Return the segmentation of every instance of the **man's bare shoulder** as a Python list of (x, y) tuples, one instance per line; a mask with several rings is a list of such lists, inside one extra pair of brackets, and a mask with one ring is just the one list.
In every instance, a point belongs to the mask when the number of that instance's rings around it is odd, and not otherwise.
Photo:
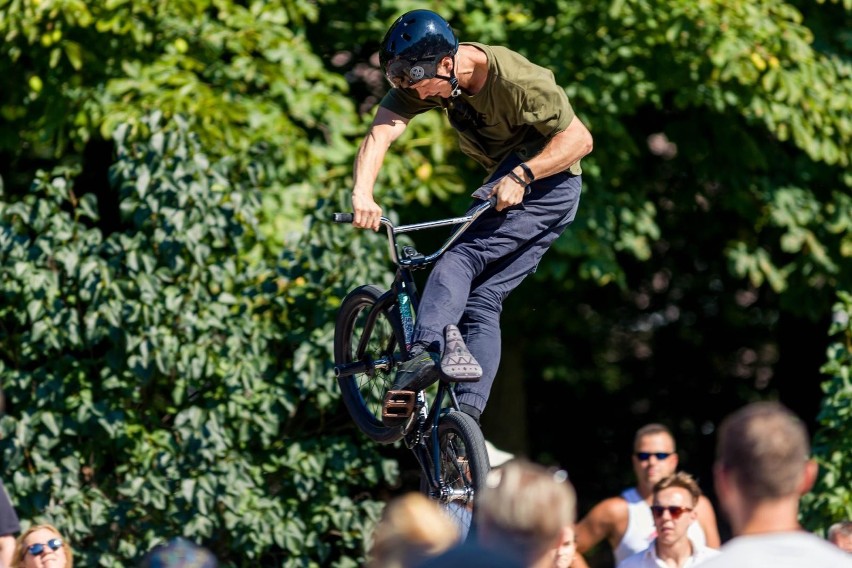
[(595, 505), (588, 513), (581, 522), (587, 519), (593, 519), (602, 522), (608, 521), (615, 522), (628, 516), (628, 503), (622, 496), (615, 496), (607, 498)]
[(629, 514), (627, 501), (623, 497), (618, 496), (605, 499), (594, 506), (576, 526), (576, 534), (578, 550), (582, 553), (590, 549), (605, 539), (612, 547), (620, 540), (626, 529)]

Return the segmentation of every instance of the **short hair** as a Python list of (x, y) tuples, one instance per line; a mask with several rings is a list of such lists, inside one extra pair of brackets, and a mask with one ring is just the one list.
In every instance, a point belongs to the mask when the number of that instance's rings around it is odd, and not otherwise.
[(443, 552), (458, 542), (460, 535), (459, 529), (447, 513), (440, 508), (436, 503), (419, 493), (411, 492), (395, 498), (385, 506), (380, 520), (373, 533), (373, 544), (369, 553), (368, 567), (390, 568), (414, 565)]
[(829, 527), (827, 533), (827, 539), (833, 543), (837, 537), (852, 537), (852, 520), (846, 520), (844, 521), (836, 522)]
[(730, 474), (749, 501), (759, 501), (787, 497), (797, 493), (810, 452), (810, 447), (806, 428), (796, 415), (778, 402), (756, 402), (748, 405), (728, 416), (719, 428), (716, 464)]
[(665, 434), (670, 437), (674, 444), (673, 449), (676, 449), (676, 441), (670, 429), (662, 424), (656, 423), (650, 423), (638, 429), (635, 434), (634, 438), (633, 447), (636, 447), (641, 439), (647, 436), (659, 434)]
[(691, 496), (693, 501), (693, 505), (697, 505), (702, 493), (698, 484), (692, 476), (688, 473), (680, 471), (672, 474), (660, 480), (654, 485), (653, 490), (654, 495), (665, 489), (674, 487), (678, 488), (682, 488), (688, 491)]
[(555, 472), (544, 467), (521, 459), (514, 459), (488, 475), (486, 485), (477, 496), (475, 516), (480, 533), (486, 545), (523, 559), (532, 559), (556, 543), (563, 528), (573, 525), (576, 515), (576, 494), (564, 471)]

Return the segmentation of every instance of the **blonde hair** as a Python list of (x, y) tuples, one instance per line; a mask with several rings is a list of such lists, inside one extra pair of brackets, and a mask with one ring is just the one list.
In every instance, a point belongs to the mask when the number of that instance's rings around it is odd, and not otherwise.
[(655, 497), (662, 490), (673, 487), (684, 489), (688, 491), (692, 498), (693, 507), (697, 505), (702, 494), (700, 487), (692, 476), (685, 472), (677, 472), (662, 479), (655, 484), (653, 488), (653, 493)]
[(368, 568), (407, 568), (422, 563), (425, 559), (440, 554), (458, 542), (460, 536), (459, 529), (449, 516), (434, 502), (419, 493), (409, 493), (394, 499), (386, 505), (382, 517), (374, 532), (374, 542), (369, 554)]
[(554, 546), (563, 528), (573, 525), (576, 514), (576, 494), (564, 471), (554, 472), (542, 466), (523, 460), (512, 460), (489, 474), (486, 485), (477, 497), (476, 516), (481, 535), (492, 545), (527, 560), (535, 557), (547, 549)]
[(53, 525), (47, 524), (41, 524), (32, 526), (22, 533), (16, 541), (16, 547), (10, 568), (22, 568), (24, 565), (24, 559), (27, 552), (27, 548), (24, 544), (25, 539), (31, 534), (42, 529), (50, 531), (57, 535), (62, 541), (62, 548), (64, 551), (66, 559), (66, 568), (73, 568), (73, 551), (70, 545), (62, 535)]

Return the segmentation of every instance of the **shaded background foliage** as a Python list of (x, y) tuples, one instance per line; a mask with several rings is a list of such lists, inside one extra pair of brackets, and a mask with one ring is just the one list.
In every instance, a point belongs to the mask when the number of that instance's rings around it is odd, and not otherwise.
[[(0, 370), (9, 408), (0, 425), (6, 481), (24, 520), (50, 519), (70, 535), (89, 565), (125, 565), (158, 539), (180, 533), (212, 547), (227, 565), (350, 565), (358, 561), (385, 492), (407, 488), (409, 465), (399, 448), (375, 448), (353, 431), (341, 407), (329, 369), (333, 314), (347, 288), (366, 282), (388, 283), (383, 239), (326, 223), (328, 212), (347, 209), (353, 154), (385, 86), (375, 56), (378, 41), (396, 14), (425, 4), (406, 1), (233, 2), (224, 0), (113, 2), (1, 0), (0, 263)], [(505, 44), (553, 70), (595, 137), (595, 151), (584, 163), (586, 189), (579, 219), (505, 306), (505, 358), (484, 423), (485, 435), (502, 447), (569, 468), (584, 508), (630, 483), (629, 444), (636, 426), (662, 420), (676, 431), (684, 463), (708, 492), (715, 426), (727, 412), (749, 400), (780, 397), (809, 423), (825, 473), (804, 517), (812, 529), (852, 513), (849, 485), (849, 300), (852, 241), (849, 2), (653, 0), (493, 2), (457, 0), (427, 4), (447, 17), (463, 39)], [(376, 191), (389, 216), (408, 222), (457, 213), (483, 173), (456, 151), (453, 134), (438, 112), (415, 120), (388, 159)]]

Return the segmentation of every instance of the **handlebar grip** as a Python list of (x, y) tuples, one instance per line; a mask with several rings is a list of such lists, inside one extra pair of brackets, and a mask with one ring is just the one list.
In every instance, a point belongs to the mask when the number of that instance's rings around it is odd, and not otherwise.
[(332, 216), (332, 221), (335, 223), (345, 224), (349, 224), (353, 223), (354, 219), (354, 213), (334, 213)]
[(495, 194), (488, 199), (488, 203), (490, 203), (491, 208), (492, 208), (496, 207), (497, 201), (497, 197)]

